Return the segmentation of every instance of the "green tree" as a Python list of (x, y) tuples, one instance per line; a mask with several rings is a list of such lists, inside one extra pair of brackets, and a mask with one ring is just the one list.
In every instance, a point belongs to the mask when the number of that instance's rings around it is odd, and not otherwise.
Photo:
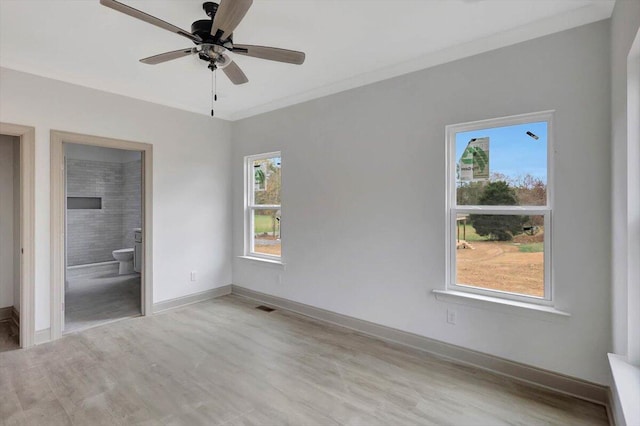
[[(517, 215), (484, 215), (471, 215), (470, 219), (476, 231), (479, 235), (486, 236), (493, 240), (504, 241), (511, 241), (515, 235), (522, 233), (522, 227), (526, 219), (525, 217)], [(518, 199), (515, 190), (509, 186), (507, 182), (503, 181), (489, 182), (485, 187), (478, 201), (478, 205), (518, 205)]]
[(458, 183), (457, 192), (457, 205), (479, 205), (479, 199), (482, 193), (485, 186), (485, 182), (481, 181), (474, 181), (468, 182), (462, 181)]

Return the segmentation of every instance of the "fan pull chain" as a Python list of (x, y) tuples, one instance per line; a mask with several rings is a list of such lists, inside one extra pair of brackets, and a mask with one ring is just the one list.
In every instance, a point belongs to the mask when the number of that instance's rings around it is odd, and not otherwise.
[(218, 99), (218, 95), (216, 93), (216, 80), (215, 76), (216, 70), (217, 69), (213, 68), (211, 70), (211, 115), (213, 118), (213, 105), (214, 99), (216, 100)]
[(212, 90), (211, 113), (211, 117), (214, 117), (214, 102), (217, 102), (217, 67), (211, 68), (212, 72)]

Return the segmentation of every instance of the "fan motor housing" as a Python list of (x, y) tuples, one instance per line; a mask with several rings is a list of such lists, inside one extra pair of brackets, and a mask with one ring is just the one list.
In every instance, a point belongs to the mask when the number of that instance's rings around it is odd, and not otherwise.
[(218, 9), (218, 4), (213, 2), (205, 2), (202, 6), (206, 14), (210, 19), (204, 20), (199, 20), (192, 23), (191, 28), (191, 32), (197, 35), (204, 41), (209, 41), (213, 38), (210, 33), (216, 13)]
[(192, 23), (191, 28), (191, 32), (197, 35), (203, 39), (201, 40), (206, 40), (212, 38), (211, 33), (210, 35), (212, 24), (212, 20), (207, 19), (205, 20), (198, 20)]
[(211, 2), (207, 2), (203, 3), (203, 9), (207, 15), (208, 16), (213, 19), (218, 8), (219, 7), (217, 3)]

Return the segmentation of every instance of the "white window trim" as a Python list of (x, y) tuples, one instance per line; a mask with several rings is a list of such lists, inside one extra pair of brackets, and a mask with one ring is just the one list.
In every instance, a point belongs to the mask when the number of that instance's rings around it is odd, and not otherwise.
[[(552, 220), (554, 183), (553, 172), (554, 133), (553, 128), (554, 110), (538, 112), (445, 126), (446, 138), (446, 225), (446, 291), (466, 293), (539, 305), (553, 306), (554, 299), (552, 252), (553, 225)], [(456, 168), (455, 147), (456, 133), (543, 121), (547, 122), (547, 206), (456, 206), (456, 183), (455, 172)], [(544, 297), (529, 296), (501, 291), (484, 289), (456, 284), (456, 246), (453, 242), (456, 237), (456, 214), (487, 214), (503, 214), (540, 215), (544, 217), (545, 234), (544, 243)]]
[[(276, 209), (281, 211), (282, 218), (282, 209), (281, 204), (277, 205), (258, 205), (254, 204), (254, 171), (252, 166), (254, 161), (276, 157), (280, 158), (282, 168), (282, 154), (278, 151), (253, 155), (244, 157), (245, 193), (244, 213), (245, 217), (244, 224), (244, 233), (245, 237), (244, 252), (243, 258), (247, 258), (253, 260), (262, 260), (271, 263), (281, 263), (283, 256), (278, 256), (255, 252), (253, 235), (254, 225), (254, 217), (253, 212), (256, 210), (271, 210)], [(280, 225), (280, 232), (282, 236), (282, 222)], [(281, 174), (281, 189), (283, 183)]]

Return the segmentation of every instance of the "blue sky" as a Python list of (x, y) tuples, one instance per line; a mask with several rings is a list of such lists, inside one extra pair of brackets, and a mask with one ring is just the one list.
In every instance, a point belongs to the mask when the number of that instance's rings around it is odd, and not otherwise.
[[(490, 137), (490, 174), (497, 172), (514, 177), (521, 175), (530, 174), (546, 182), (547, 178), (547, 122), (532, 123), (457, 133), (456, 138), (456, 162), (458, 162), (469, 141), (474, 138)], [(528, 130), (540, 138), (536, 140), (526, 134)]]

